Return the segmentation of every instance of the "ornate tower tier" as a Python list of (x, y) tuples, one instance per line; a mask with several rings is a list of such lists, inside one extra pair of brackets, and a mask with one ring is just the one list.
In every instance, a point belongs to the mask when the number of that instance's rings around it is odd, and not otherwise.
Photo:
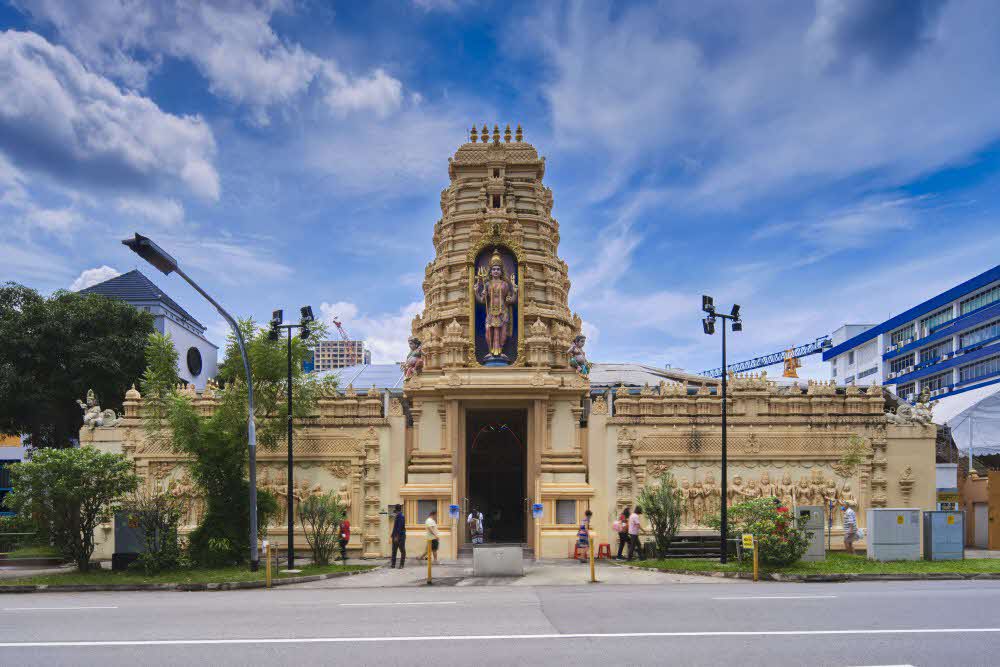
[[(441, 218), (434, 226), (435, 259), (426, 266), (424, 283), (425, 309), (412, 323), (413, 334), (420, 340), (425, 371), (484, 365), (484, 355), (502, 357), (505, 364), (546, 368), (566, 367), (566, 352), (581, 327), (581, 319), (568, 308), (569, 277), (566, 263), (558, 257), (559, 223), (552, 216), (553, 198), (551, 190), (543, 185), (545, 160), (531, 144), (525, 142), (519, 125), (513, 138), (509, 124), (503, 132), (495, 124), (491, 133), (485, 124), (480, 132), (473, 126), (469, 142), (460, 146), (449, 162), (450, 185), (441, 192)], [(498, 347), (476, 342), (477, 311), (486, 317), (482, 306), (477, 310), (477, 300), (489, 308), (485, 279), (491, 255), (509, 285), (503, 285), (510, 321)], [(497, 258), (500, 253), (506, 258), (502, 264)]]

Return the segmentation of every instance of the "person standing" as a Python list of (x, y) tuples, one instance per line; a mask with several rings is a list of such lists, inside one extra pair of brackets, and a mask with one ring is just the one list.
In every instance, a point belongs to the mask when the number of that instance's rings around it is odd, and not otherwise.
[(629, 546), (628, 555), (628, 561), (632, 561), (638, 552), (640, 559), (641, 555), (639, 536), (640, 528), (640, 520), (642, 512), (641, 507), (637, 506), (628, 519)]
[(339, 546), (341, 554), (341, 559), (345, 564), (347, 559), (346, 549), (350, 539), (350, 520), (345, 516), (341, 522), (340, 527)]
[(397, 550), (400, 556), (399, 568), (403, 569), (405, 563), (406, 553), (406, 530), (405, 517), (400, 504), (395, 504), (395, 514), (391, 536), (392, 547), (390, 568), (395, 568), (396, 564)]
[(618, 548), (616, 560), (622, 560), (625, 547), (629, 544), (629, 539), (628, 524), (630, 513), (630, 508), (626, 506), (612, 526), (613, 531), (618, 534)]
[(857, 522), (855, 510), (853, 508), (853, 503), (846, 501), (842, 507), (843, 514), (844, 544), (845, 549), (848, 554), (854, 554), (854, 542), (857, 538)]
[(474, 507), (472, 511), (467, 518), (467, 526), (472, 544), (483, 544), (483, 527), (484, 519), (483, 514), (479, 511), (478, 507)]
[(426, 540), (430, 543), (433, 561), (438, 564), (439, 535), (439, 531), (436, 520), (437, 514), (436, 510), (430, 512), (429, 516), (425, 522), (426, 530)]
[(588, 509), (585, 513), (584, 521), (581, 524), (578, 533), (578, 540), (577, 544), (578, 550), (582, 550), (583, 555), (578, 560), (582, 563), (587, 563), (589, 559), (590, 524), (592, 516), (592, 511)]

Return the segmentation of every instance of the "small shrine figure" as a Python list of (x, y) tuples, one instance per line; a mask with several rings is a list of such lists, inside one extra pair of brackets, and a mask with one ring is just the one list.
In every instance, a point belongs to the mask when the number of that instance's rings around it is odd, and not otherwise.
[(421, 341), (415, 336), (411, 336), (408, 340), (410, 350), (405, 361), (401, 364), (404, 374), (404, 378), (408, 379), (416, 375), (421, 373), (424, 363), (421, 346)]
[(569, 358), (569, 365), (581, 374), (585, 376), (589, 374), (590, 366), (583, 348), (586, 342), (586, 335), (580, 334), (574, 338), (571, 346), (567, 351)]
[(99, 427), (110, 427), (118, 424), (119, 419), (114, 411), (109, 409), (102, 411), (100, 406), (97, 402), (96, 396), (93, 390), (89, 389), (86, 396), (86, 403), (78, 399), (76, 401), (83, 411), (83, 425), (92, 429)]
[(791, 348), (785, 351), (783, 366), (783, 377), (790, 378), (798, 378), (797, 369), (801, 367), (801, 362), (798, 358), (794, 356), (794, 348)]
[(517, 283), (514, 274), (505, 279), (503, 259), (498, 249), (494, 250), (488, 265), (488, 272), (484, 266), (477, 275), (474, 288), (476, 301), (485, 305), (484, 331), (488, 352), (486, 360), (509, 361), (503, 349), (512, 332), (514, 311), (513, 306), (517, 301)]

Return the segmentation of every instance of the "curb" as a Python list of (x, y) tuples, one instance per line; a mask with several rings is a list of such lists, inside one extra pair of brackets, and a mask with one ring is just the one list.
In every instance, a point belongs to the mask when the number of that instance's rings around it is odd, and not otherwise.
[[(49, 592), (106, 592), (151, 591), (155, 592), (170, 591), (219, 591), (261, 589), (266, 588), (266, 583), (262, 580), (243, 582), (137, 584), (64, 584), (0, 585), (0, 594), (6, 593), (19, 594)], [(281, 578), (272, 580), (272, 586), (280, 586), (312, 582), (373, 572), (384, 567), (380, 565), (368, 570), (361, 570), (346, 572), (335, 572), (323, 574)]]
[[(891, 573), (883, 574), (861, 573), (798, 574), (762, 573), (759, 579), (781, 582), (804, 583), (829, 583), (855, 581), (912, 581), (935, 580), (1000, 580), (1000, 572), (991, 573), (923, 573), (903, 574)], [(666, 573), (721, 578), (752, 580), (752, 574), (748, 572), (701, 571), (644, 567), (629, 565), (616, 565), (625, 568)]]

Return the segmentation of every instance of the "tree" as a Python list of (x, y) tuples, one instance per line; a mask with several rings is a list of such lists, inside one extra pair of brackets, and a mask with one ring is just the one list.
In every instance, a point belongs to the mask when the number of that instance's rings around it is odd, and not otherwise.
[(678, 530), (683, 502), (680, 491), (677, 487), (673, 477), (670, 473), (666, 473), (660, 477), (658, 486), (645, 486), (641, 491), (637, 500), (637, 506), (641, 506), (651, 525), (658, 555), (661, 559), (666, 556), (669, 546)]
[[(861, 467), (873, 453), (867, 439), (857, 435), (852, 435), (840, 459), (833, 465), (834, 473), (845, 482), (855, 476)], [(832, 539), (833, 507), (827, 507), (827, 550), (831, 550)]]
[(178, 567), (181, 557), (178, 528), (182, 517), (187, 509), (185, 499), (165, 492), (155, 492), (139, 489), (126, 500), (122, 507), (128, 514), (129, 522), (142, 530), (144, 539), (144, 551), (139, 555), (138, 564), (148, 575)]
[(311, 496), (302, 501), (298, 507), (298, 515), (313, 555), (313, 563), (319, 565), (328, 565), (338, 543), (339, 537), (339, 527), (347, 513), (336, 492), (332, 491), (326, 494), (317, 496)]
[(153, 316), (124, 303), (99, 295), (60, 291), (46, 299), (36, 291), (14, 282), (0, 286), (0, 432), (11, 434), (26, 433), (34, 447), (64, 447), (72, 445), (82, 425), (82, 414), (75, 401), (85, 396), (88, 389), (94, 390), (103, 407), (120, 411), (125, 391), (140, 377), (144, 366), (143, 354), (148, 336), (153, 330)]
[[(159, 340), (149, 346), (148, 365), (144, 378), (155, 397), (165, 408), (162, 420), (147, 415), (146, 424), (147, 437), (166, 439), (175, 450), (188, 456), (192, 478), (205, 494), (205, 513), (196, 529), (189, 536), (189, 554), (196, 564), (211, 566), (233, 565), (246, 562), (249, 546), (246, 528), (249, 524), (247, 422), (247, 391), (242, 363), (234, 339), (231, 335), (226, 359), (218, 375), (227, 384), (216, 393), (216, 406), (209, 416), (199, 414), (188, 398), (172, 391), (164, 380), (175, 357), (170, 354), (171, 341)], [(264, 450), (274, 448), (284, 440), (287, 426), (285, 397), (287, 374), (286, 341), (269, 341), (266, 331), (255, 326), (251, 319), (239, 322), (246, 341), (254, 389), (258, 447)], [(301, 418), (313, 415), (316, 397), (334, 386), (331, 380), (322, 381), (304, 374), (301, 363), (308, 349), (303, 341), (293, 338), (293, 380), (294, 414)], [(272, 494), (258, 490), (258, 525), (262, 534), (278, 505)]]
[(138, 488), (138, 478), (133, 470), (133, 464), (124, 455), (101, 452), (90, 446), (58, 450), (52, 449), (36, 451), (30, 460), (12, 465), (12, 480), (13, 490), (8, 497), (8, 503), (16, 512), (32, 516), (40, 524), (48, 526), (48, 532), (54, 544), (66, 558), (75, 561), (80, 571), (87, 572), (94, 547), (94, 532), (98, 525), (110, 519), (119, 499)]

